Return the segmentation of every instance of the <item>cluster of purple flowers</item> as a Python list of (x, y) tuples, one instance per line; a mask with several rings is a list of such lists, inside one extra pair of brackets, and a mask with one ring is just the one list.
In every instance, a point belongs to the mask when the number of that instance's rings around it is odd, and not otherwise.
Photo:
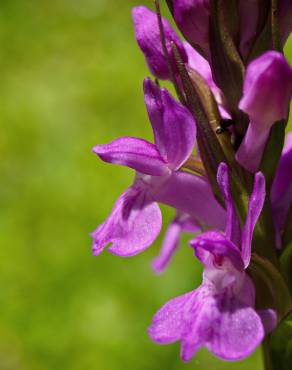
[[(118, 199), (110, 215), (92, 234), (94, 255), (98, 255), (109, 245), (108, 251), (119, 256), (132, 256), (148, 248), (161, 232), (162, 220), (159, 202), (176, 209), (176, 215), (167, 230), (160, 253), (153, 261), (153, 268), (158, 274), (164, 270), (178, 246), (182, 232), (194, 233), (190, 243), (195, 255), (204, 266), (202, 284), (194, 290), (169, 301), (157, 312), (149, 329), (149, 335), (155, 342), (164, 344), (181, 340), (181, 356), (186, 362), (203, 346), (222, 359), (235, 360), (245, 358), (261, 343), (266, 334), (274, 330), (287, 311), (268, 298), (261, 306), (258, 284), (268, 291), (273, 290), (261, 276), (271, 270), (281, 277), (279, 258), (281, 252), (292, 240), (291, 222), (292, 218), (292, 134), (287, 134), (284, 147), (284, 135), (292, 92), (292, 70), (281, 51), (292, 28), (292, 1), (279, 0), (276, 12), (271, 1), (238, 0), (232, 3), (219, 0), (168, 0), (168, 5), (176, 25), (187, 41), (182, 41), (167, 20), (161, 17), (158, 1), (154, 12), (143, 6), (134, 7), (132, 14), (137, 42), (155, 79), (145, 78), (144, 83), (144, 99), (153, 132), (154, 144), (136, 137), (121, 137), (108, 144), (96, 145), (93, 150), (103, 161), (129, 167), (135, 170), (135, 181)], [(175, 99), (167, 89), (160, 87), (159, 80), (169, 80), (174, 84), (180, 101)], [(251, 267), (258, 258), (261, 262), (261, 274)]]

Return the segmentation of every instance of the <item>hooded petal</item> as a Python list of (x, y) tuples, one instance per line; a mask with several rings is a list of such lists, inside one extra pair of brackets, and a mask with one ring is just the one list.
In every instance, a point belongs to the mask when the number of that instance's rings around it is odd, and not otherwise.
[(177, 0), (173, 2), (174, 12), (174, 18), (176, 23), (178, 27), (189, 42), (199, 45), (206, 53), (209, 48), (209, 23), (210, 9), (209, 0)]
[(255, 175), (254, 186), (253, 191), (250, 197), (248, 205), (248, 211), (246, 221), (242, 233), (242, 257), (246, 268), (248, 266), (251, 258), (251, 250), (253, 234), (255, 226), (258, 220), (264, 205), (266, 193), (265, 183), (265, 179), (264, 175), (260, 172)]
[(189, 173), (181, 171), (177, 171), (167, 178), (163, 185), (156, 189), (152, 189), (152, 196), (157, 201), (170, 206), (178, 210), (188, 214), (201, 224), (221, 229), (225, 228), (226, 215), (225, 211), (217, 201), (214, 196), (209, 183), (205, 178), (193, 175)]
[(239, 104), (239, 108), (248, 114), (252, 123), (262, 127), (271, 127), (277, 121), (286, 118), (292, 93), (292, 70), (285, 58), (281, 53), (273, 51), (268, 51), (250, 63), (247, 68), (244, 83), (243, 96)]
[(282, 54), (274, 51), (269, 51), (264, 54), (250, 63), (247, 69), (244, 83), (243, 96), (239, 104), (239, 108), (248, 114), (250, 119), (250, 123), (247, 132), (241, 145), (240, 146), (236, 156), (238, 161), (243, 167), (254, 173), (259, 167), (271, 127), (276, 122), (282, 119), (286, 118), (292, 93), (292, 70)]
[(258, 169), (267, 140), (269, 135), (270, 129), (275, 122), (286, 118), (292, 93), (292, 70), (282, 54), (274, 51), (269, 51), (264, 54), (250, 63), (247, 69), (244, 84), (244, 93), (238, 107), (250, 116), (250, 123), (245, 137), (237, 153), (237, 159), (241, 165), (252, 172), (254, 172)]
[[(138, 6), (133, 8), (132, 14), (133, 18), (136, 38), (138, 44), (144, 55), (149, 68), (153, 75), (160, 79), (170, 79), (168, 66), (164, 56), (158, 22), (157, 14), (153, 12), (144, 6)], [(163, 18), (162, 21), (166, 44), (171, 63), (175, 66), (171, 45), (172, 40), (176, 44), (184, 61), (187, 61), (187, 59), (182, 43), (167, 20)]]
[(214, 231), (208, 231), (199, 235), (190, 241), (191, 246), (194, 248), (197, 257), (204, 265), (207, 269), (213, 268), (218, 269), (229, 270), (230, 268), (235, 269), (239, 271), (243, 271), (244, 267), (240, 252), (237, 246), (235, 245), (222, 234), (222, 233)]
[(188, 215), (184, 214), (180, 214), (171, 222), (167, 229), (160, 252), (158, 256), (154, 258), (152, 262), (152, 266), (155, 272), (159, 273), (163, 272), (169, 263), (172, 257), (179, 245), (181, 235), (185, 231), (194, 233), (200, 230), (200, 228)]
[(190, 112), (173, 98), (166, 89), (161, 89), (149, 79), (145, 79), (144, 84), (145, 103), (147, 108), (150, 120), (153, 128), (155, 143), (161, 155), (168, 164), (169, 167), (174, 170), (178, 169), (187, 159), (191, 154), (194, 147), (196, 135), (196, 124)]
[(110, 215), (105, 222), (98, 227), (92, 234), (93, 242), (93, 254), (97, 255), (102, 252), (106, 245), (111, 244), (109, 251), (113, 254), (121, 256), (131, 256), (141, 252), (152, 244), (158, 235), (161, 229), (162, 221), (161, 213), (158, 205), (149, 198), (146, 189), (142, 189), (138, 188), (134, 185), (126, 190), (120, 197), (116, 203)]
[(233, 202), (232, 195), (230, 190), (229, 179), (228, 167), (225, 163), (221, 163), (218, 168), (217, 177), (217, 181), (219, 185), (221, 191), (224, 196), (226, 207), (227, 212), (227, 216), (225, 232), (227, 239), (231, 240), (235, 245), (240, 245), (241, 237), (240, 222), (235, 209)]
[(272, 205), (273, 211), (273, 216), (277, 227), (280, 231), (285, 224), (288, 212), (292, 204), (292, 132), (287, 135), (285, 146), (282, 153), (276, 173), (272, 187), (271, 196)]
[(156, 146), (142, 139), (131, 137), (121, 137), (108, 144), (100, 145), (96, 145), (93, 150), (103, 161), (111, 163), (118, 164), (132, 168), (137, 171), (155, 176), (159, 176), (170, 172), (164, 160), (157, 149)]

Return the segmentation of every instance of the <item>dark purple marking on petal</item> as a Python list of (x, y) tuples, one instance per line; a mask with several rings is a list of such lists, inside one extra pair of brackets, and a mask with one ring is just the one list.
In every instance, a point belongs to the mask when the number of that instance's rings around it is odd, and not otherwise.
[(219, 268), (226, 269), (226, 262), (231, 262), (234, 268), (239, 271), (243, 271), (244, 267), (240, 252), (237, 246), (235, 245), (221, 233), (216, 231), (207, 231), (207, 232), (200, 234), (190, 241), (190, 244), (194, 249), (196, 257), (204, 264), (206, 268)]
[(162, 220), (161, 212), (157, 203), (153, 202), (149, 197), (147, 193), (147, 189), (140, 189), (133, 186), (125, 191), (118, 199), (110, 215), (105, 222), (98, 227), (92, 234), (93, 242), (93, 255), (99, 255), (107, 245), (111, 244), (108, 250), (113, 254), (121, 256), (131, 256), (139, 253), (150, 246), (156, 238), (161, 230)]

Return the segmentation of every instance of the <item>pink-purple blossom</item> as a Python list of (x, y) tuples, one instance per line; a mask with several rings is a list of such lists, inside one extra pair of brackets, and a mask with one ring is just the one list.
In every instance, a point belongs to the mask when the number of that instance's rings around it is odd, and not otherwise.
[[(200, 347), (206, 347), (218, 357), (228, 360), (238, 360), (244, 358), (254, 351), (265, 335), (265, 326), (271, 328), (275, 326), (276, 315), (271, 309), (258, 312), (255, 308), (255, 288), (252, 281), (245, 271), (250, 262), (253, 230), (263, 207), (265, 196), (265, 182), (264, 177), (260, 172), (256, 174), (254, 188), (250, 198), (247, 217), (244, 227), (240, 230), (239, 221), (235, 212), (229, 185), (227, 166), (223, 162), (218, 169), (218, 181), (224, 195), (228, 213), (225, 233), (218, 231), (209, 231), (198, 236), (190, 242), (196, 256), (204, 264), (203, 282), (197, 289), (173, 299), (167, 303), (157, 312), (149, 329), (149, 336), (158, 343), (166, 344), (181, 340), (181, 356), (184, 361), (190, 360)], [(262, 314), (268, 323), (263, 323), (261, 319)]]
[[(134, 181), (117, 200), (109, 216), (92, 234), (94, 255), (98, 255), (108, 246), (108, 252), (125, 257), (136, 255), (150, 246), (160, 233), (163, 223), (160, 203), (174, 209), (175, 216), (166, 230), (160, 251), (152, 262), (153, 270), (158, 274), (164, 272), (181, 243), (181, 234), (188, 233), (195, 256), (204, 266), (201, 286), (169, 301), (156, 313), (148, 332), (152, 340), (161, 344), (181, 342), (181, 358), (188, 362), (200, 348), (204, 347), (223, 360), (240, 360), (252, 353), (268, 333), (277, 331), (292, 310), (291, 277), (284, 274), (291, 270), (292, 214), (292, 136), (289, 132), (283, 145), (292, 94), (292, 69), (285, 57), (282, 49), (292, 29), (291, 0), (265, 2), (254, 0), (240, 0), (236, 3), (205, 0), (166, 0), (172, 17), (186, 41), (182, 41), (166, 18), (161, 16), (157, 0), (155, 12), (144, 6), (134, 6), (132, 13), (136, 40), (155, 82), (148, 78), (144, 79), (144, 99), (153, 133), (153, 143), (140, 138), (127, 136), (116, 139), (107, 144), (98, 144), (93, 149), (100, 159), (109, 163), (129, 167), (135, 171)], [(284, 370), (286, 351), (285, 344), (274, 343), (275, 338), (271, 335), (265, 343), (267, 369)], [(179, 100), (174, 98), (166, 88), (160, 88), (160, 80), (165, 80), (163, 84), (173, 83)], [(286, 341), (292, 337), (292, 330), (281, 334)]]
[(109, 252), (124, 256), (134, 255), (149, 247), (159, 234), (161, 227), (161, 213), (157, 202), (169, 205), (186, 214), (204, 225), (223, 227), (225, 220), (225, 212), (215, 199), (212, 193), (211, 188), (206, 178), (192, 175), (179, 169), (191, 154), (195, 143), (196, 123), (187, 109), (173, 99), (166, 89), (161, 89), (148, 78), (144, 83), (145, 102), (152, 127), (155, 145), (138, 138), (127, 137), (119, 138), (108, 144), (94, 146), (93, 150), (103, 161), (126, 166), (136, 170), (135, 182), (120, 196), (107, 220), (92, 233), (93, 241), (93, 254), (97, 255), (110, 243)]

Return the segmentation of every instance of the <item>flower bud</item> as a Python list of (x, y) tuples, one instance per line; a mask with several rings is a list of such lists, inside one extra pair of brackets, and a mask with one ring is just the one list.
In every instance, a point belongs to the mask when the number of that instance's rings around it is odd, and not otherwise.
[(174, 18), (177, 25), (183, 34), (189, 42), (198, 45), (205, 51), (209, 49), (208, 45), (209, 43), (209, 19), (210, 13), (209, 4), (209, 0), (176, 0), (173, 5), (174, 7)]
[[(165, 56), (162, 43), (162, 36), (160, 32), (157, 15), (146, 7), (142, 6), (138, 6), (133, 8), (132, 14), (133, 18), (136, 39), (138, 44), (144, 55), (149, 68), (152, 74), (159, 79), (165, 80), (170, 79), (170, 74), (168, 62)], [(180, 54), (184, 61), (187, 61), (187, 56), (181, 41), (167, 20), (162, 17), (163, 32), (168, 53), (169, 61), (174, 69), (176, 69), (176, 64), (172, 53), (171, 42), (175, 43), (180, 52)]]
[(249, 115), (250, 123), (243, 141), (237, 153), (237, 158), (240, 164), (251, 172), (255, 172), (259, 167), (270, 130), (274, 123), (286, 118), (292, 93), (292, 70), (285, 58), (282, 54), (274, 51), (269, 51), (249, 64), (246, 74), (244, 84), (244, 94), (239, 104), (239, 108)]

